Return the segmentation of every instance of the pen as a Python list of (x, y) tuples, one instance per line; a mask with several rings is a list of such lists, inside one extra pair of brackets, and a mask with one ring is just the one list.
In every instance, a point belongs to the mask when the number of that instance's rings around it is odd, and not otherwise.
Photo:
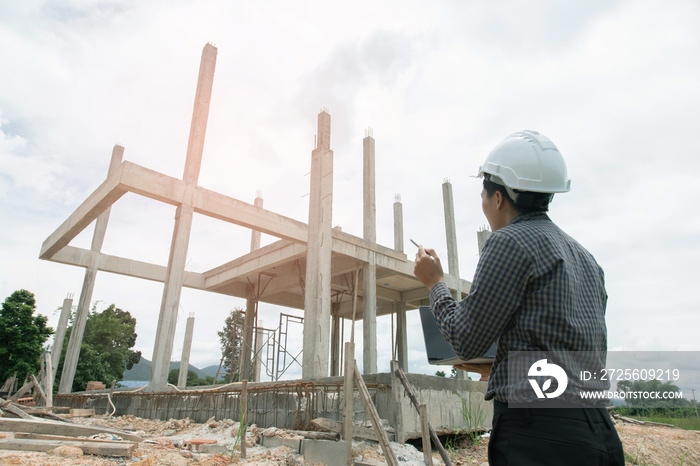
[[(414, 240), (410, 239), (409, 239), (414, 245), (420, 249), (420, 245), (415, 242)], [(433, 256), (426, 251), (426, 253), (429, 257), (433, 258), (431, 257)]]

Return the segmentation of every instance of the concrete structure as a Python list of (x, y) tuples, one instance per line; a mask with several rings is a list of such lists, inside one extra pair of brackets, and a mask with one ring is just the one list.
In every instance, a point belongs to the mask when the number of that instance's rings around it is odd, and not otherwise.
[(485, 228), (479, 230), (477, 233), (477, 237), (478, 249), (480, 255), (484, 246), (486, 241), (491, 234), (491, 232), (487, 227), (483, 227)]
[[(395, 308), (397, 323), (397, 328), (396, 359), (400, 368), (406, 373), (408, 373), (408, 356), (407, 333), (407, 328), (406, 313), (407, 307), (405, 301), (399, 301), (395, 303)], [(404, 252), (403, 217), (403, 208), (400, 195), (398, 193), (395, 197), (394, 208), (394, 249), (400, 252)]]
[[(454, 276), (459, 276), (458, 245), (456, 227), (454, 202), (451, 182), (447, 179), (445, 179), (442, 186), (443, 194), (444, 213), (446, 237), (448, 266), (448, 273)], [(460, 370), (456, 370), (456, 377), (464, 380), (468, 379), (468, 372)], [(461, 300), (461, 289), (451, 290), (452, 297), (456, 300)]]
[[(258, 299), (259, 292), (251, 286), (249, 290), (249, 296), (246, 302), (245, 320), (241, 348), (241, 353), (239, 361), (239, 380), (246, 380), (259, 381), (259, 370), (252, 378), (250, 373), (251, 367), (251, 356), (253, 345), (253, 330), (257, 323)], [(254, 230), (251, 233), (251, 242), (250, 251), (251, 253), (260, 248), (261, 240), (261, 232)], [(257, 191), (254, 203), (254, 207), (262, 209), (263, 205), (262, 193)], [(260, 361), (256, 361), (255, 366), (257, 369)], [(261, 284), (260, 279), (257, 284)]]
[(194, 314), (191, 312), (187, 320), (183, 345), (180, 363), (180, 367), (177, 386), (180, 390), (186, 386), (189, 369), (189, 362), (194, 326)]
[[(453, 195), (451, 182), (446, 179), (442, 184), (443, 195), (444, 215), (447, 247), (448, 273), (455, 276), (459, 276), (458, 248)], [(460, 299), (461, 294), (460, 290), (452, 290), (452, 295), (454, 299)]]
[[(102, 258), (101, 251), (105, 236), (110, 214), (111, 204), (101, 211), (96, 221), (90, 252), (86, 258), (87, 264), (77, 310), (67, 348), (61, 377), (59, 385), (58, 393), (70, 393), (77, 367), (78, 359), (93, 292), (97, 273)], [(108, 172), (108, 178), (118, 170), (123, 158), (124, 149), (116, 144), (113, 149)]]
[[(311, 420), (321, 417), (341, 422), (346, 398), (343, 377), (319, 378), (312, 383), (301, 381), (247, 383), (247, 419), (249, 425), (256, 424), (258, 428), (276, 427), (286, 429), (311, 430)], [(147, 393), (125, 389), (116, 389), (111, 397), (117, 416), (131, 415), (148, 419), (190, 419), (201, 424), (213, 416), (217, 419), (240, 419), (240, 396), (242, 384), (238, 383), (222, 389), (215, 387), (190, 387), (180, 392)], [(484, 400), (487, 382), (463, 380), (417, 374), (405, 374), (418, 400), (427, 405), (429, 422), (439, 436), (458, 431), (484, 430), (491, 425), (494, 404)], [(380, 418), (393, 428), (395, 441), (401, 443), (422, 437), (420, 419), (401, 383), (392, 383), (392, 374), (382, 373), (363, 376)], [(105, 412), (110, 406), (105, 390), (78, 394), (56, 395), (54, 405), (74, 408), (93, 408), (98, 412)], [(352, 394), (352, 421), (357, 424), (369, 421), (365, 406), (356, 387)]]
[(305, 464), (323, 464), (329, 466), (344, 466), (348, 464), (351, 458), (349, 458), (350, 449), (348, 444), (345, 440), (335, 441), (325, 440), (303, 439), (301, 442), (300, 453), (303, 455)]
[[(413, 309), (427, 302), (428, 291), (413, 275), (414, 264), (402, 251), (376, 244), (376, 218), (364, 222), (364, 238), (359, 238), (332, 227), (333, 167), (333, 152), (330, 148), (330, 114), (323, 110), (318, 117), (317, 143), (311, 154), (311, 178), (308, 225), (285, 216), (204, 188), (197, 184), (199, 174), (216, 58), (216, 48), (208, 44), (203, 51), (183, 179), (174, 178), (127, 161), (121, 161), (109, 171), (107, 178), (43, 243), (39, 258), (86, 268), (93, 282), (97, 270), (160, 282), (164, 284), (148, 391), (165, 390), (172, 350), (181, 288), (187, 287), (304, 310), (303, 378), (314, 379), (326, 377), (337, 362), (329, 363), (331, 344), (331, 316), (338, 319), (351, 319), (356, 270), (362, 271), (362, 285), (358, 290), (357, 319), (364, 319), (364, 373), (376, 372), (376, 316)], [(101, 241), (95, 241), (90, 251), (70, 245), (71, 240), (103, 214), (128, 191), (177, 207), (168, 266), (100, 253)], [(187, 272), (185, 265), (193, 214), (207, 216), (279, 238), (279, 240), (202, 273)], [(369, 134), (363, 142), (365, 159), (372, 168), (366, 179), (365, 195), (367, 209), (374, 209), (374, 140)], [(447, 286), (453, 290), (469, 291), (470, 284), (449, 272), (446, 277)], [(402, 318), (397, 345), (402, 351), (405, 365), (406, 341), (405, 323)], [(343, 332), (335, 331), (333, 336), (337, 341)], [(115, 145), (115, 153), (123, 153), (123, 148)], [(90, 302), (86, 291), (80, 299)], [(249, 320), (245, 332), (252, 332)], [(106, 227), (106, 222), (99, 221), (100, 228)], [(332, 357), (340, 358), (339, 350)]]
[(375, 142), (370, 129), (363, 141), (363, 236), (368, 248), (368, 261), (364, 266), (362, 270), (363, 298), (363, 373), (377, 373), (377, 331), (376, 327), (377, 305), (377, 276), (376, 257), (372, 250), (376, 244), (376, 205), (375, 182)]
[(66, 331), (69, 318), (71, 313), (73, 300), (71, 295), (64, 300), (58, 322), (51, 352), (52, 374), (52, 379), (55, 379), (57, 369), (59, 364)]
[[(266, 344), (265, 337), (265, 333), (262, 328), (256, 326), (255, 330), (254, 345), (254, 356), (252, 364), (251, 364), (253, 372), (251, 380), (255, 382), (261, 381), (263, 356), (263, 352)], [(266, 370), (268, 369), (266, 364)], [(273, 368), (269, 368), (270, 370)]]
[(327, 376), (329, 368), (329, 346), (331, 311), (331, 274), (332, 222), (333, 166), (333, 153), (330, 149), (330, 116), (326, 111), (322, 111), (318, 118), (317, 147), (312, 151), (309, 217), (307, 241), (305, 288), (304, 303), (304, 325), (302, 378), (317, 378)]
[(177, 205), (173, 234), (156, 336), (154, 345), (152, 367), (149, 382), (149, 388), (154, 391), (164, 388), (169, 370), (177, 319), (177, 314), (182, 285), (184, 280), (185, 267), (194, 211), (194, 198), (200, 169), (212, 90), (217, 50), (212, 44), (207, 44), (203, 49), (198, 79), (185, 163), (182, 187), (184, 191), (181, 201)]

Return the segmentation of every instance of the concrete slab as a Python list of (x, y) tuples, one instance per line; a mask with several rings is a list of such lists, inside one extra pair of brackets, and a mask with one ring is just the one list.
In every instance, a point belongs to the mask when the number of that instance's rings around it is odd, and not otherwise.
[(302, 439), (297, 439), (287, 438), (276, 436), (266, 436), (262, 435), (260, 439), (261, 445), (265, 447), (270, 449), (275, 448), (281, 446), (285, 446), (290, 448), (297, 453), (301, 453), (301, 449)]
[(210, 444), (203, 444), (198, 447), (198, 452), (208, 454), (221, 454), (225, 452), (230, 448), (228, 445)]
[(333, 441), (325, 440), (305, 439), (302, 441), (301, 452), (304, 457), (304, 462), (312, 464), (317, 463), (321, 463), (330, 466), (345, 466), (348, 462), (349, 447), (347, 441)]

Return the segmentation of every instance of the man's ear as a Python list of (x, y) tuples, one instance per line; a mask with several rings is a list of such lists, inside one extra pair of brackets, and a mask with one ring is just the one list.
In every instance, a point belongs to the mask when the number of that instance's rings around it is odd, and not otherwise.
[(500, 191), (496, 191), (494, 194), (494, 196), (496, 196), (496, 207), (499, 211), (502, 206), (504, 201), (505, 201), (501, 192)]

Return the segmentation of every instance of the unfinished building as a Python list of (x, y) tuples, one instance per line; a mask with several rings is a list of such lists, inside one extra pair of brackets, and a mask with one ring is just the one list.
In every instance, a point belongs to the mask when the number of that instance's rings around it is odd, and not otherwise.
[[(389, 248), (376, 243), (375, 177), (374, 172), (375, 142), (370, 133), (363, 139), (363, 237), (357, 237), (332, 227), (333, 171), (333, 152), (330, 148), (331, 116), (326, 110), (318, 115), (316, 146), (311, 155), (309, 218), (306, 224), (263, 208), (260, 196), (250, 204), (198, 186), (198, 180), (211, 98), (217, 49), (208, 43), (203, 49), (183, 177), (177, 179), (124, 160), (124, 148), (115, 145), (107, 178), (43, 243), (39, 258), (85, 268), (86, 272), (59, 388), (59, 394), (70, 394), (83, 332), (97, 272), (110, 272), (164, 283), (149, 383), (146, 392), (167, 392), (167, 379), (172, 354), (180, 295), (183, 286), (245, 299), (247, 304), (240, 379), (248, 379), (257, 303), (268, 303), (303, 310), (303, 351), (302, 376), (304, 380), (319, 380), (341, 374), (341, 319), (362, 320), (363, 336), (362, 373), (377, 374), (377, 316), (396, 313), (398, 366), (408, 372), (406, 312), (426, 303), (429, 291), (413, 276), (414, 264), (403, 251), (402, 207), (398, 199), (394, 206), (394, 246)], [(167, 267), (101, 252), (111, 206), (128, 191), (176, 207), (175, 221)], [(192, 223), (195, 213), (248, 228), (253, 232), (250, 252), (203, 273), (188, 271), (185, 266)], [(459, 278), (451, 187), (447, 182), (443, 187), (448, 241), (448, 270), (446, 281), (456, 298), (469, 291), (470, 283)], [(76, 248), (68, 243), (95, 221), (95, 229), (91, 249)], [(276, 242), (260, 248), (260, 232), (279, 238)]]

